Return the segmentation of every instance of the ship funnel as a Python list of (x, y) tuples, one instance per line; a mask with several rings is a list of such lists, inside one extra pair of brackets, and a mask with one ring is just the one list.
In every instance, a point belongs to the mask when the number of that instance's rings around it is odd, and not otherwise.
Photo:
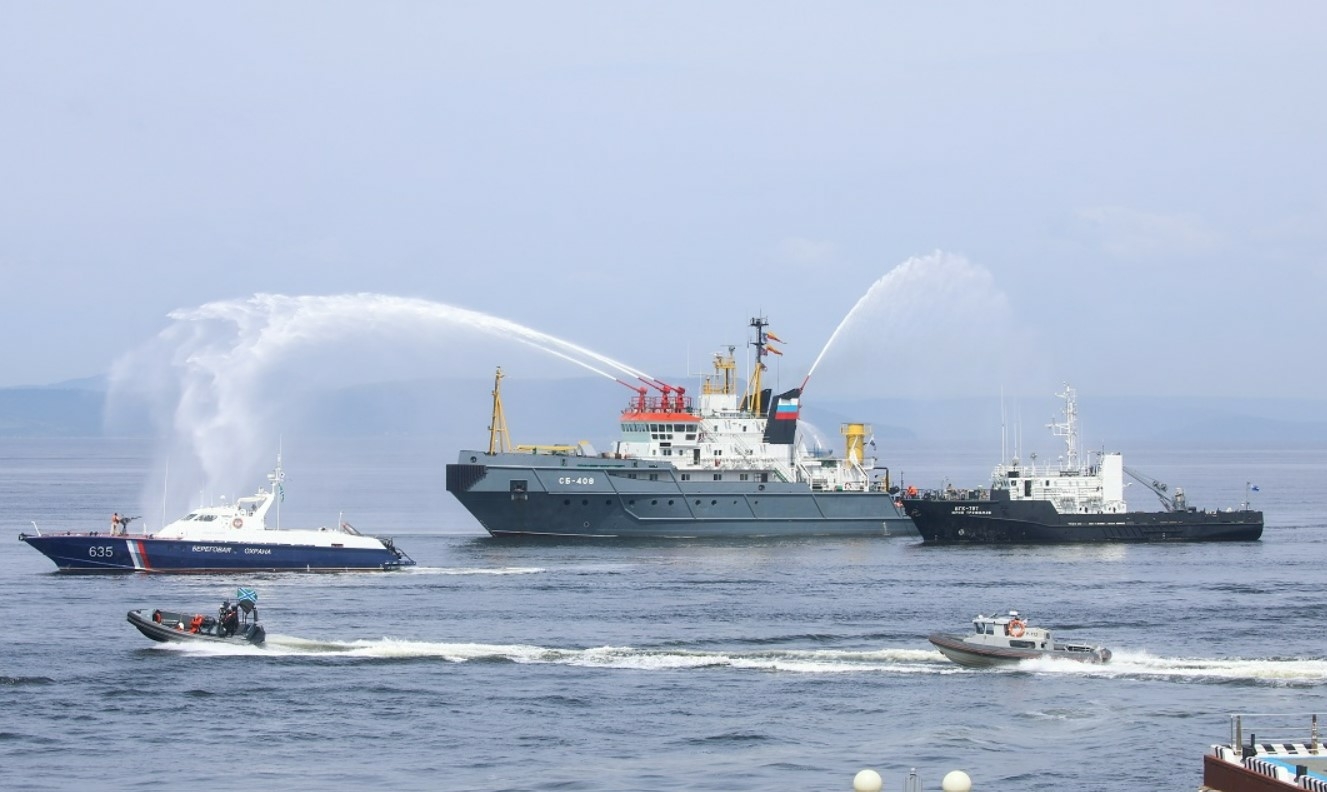
[(871, 435), (871, 426), (861, 423), (843, 423), (841, 427), (841, 433), (845, 439), (845, 457), (858, 465), (862, 465), (865, 455), (866, 438)]

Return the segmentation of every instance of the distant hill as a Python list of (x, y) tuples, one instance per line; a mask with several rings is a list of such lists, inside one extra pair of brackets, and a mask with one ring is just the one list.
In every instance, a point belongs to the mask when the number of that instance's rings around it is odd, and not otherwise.
[[(1129, 450), (1141, 447), (1232, 448), (1327, 448), (1327, 404), (1310, 400), (1093, 398), (1080, 396), (1082, 438), (1085, 449)], [(375, 384), (322, 392), (286, 407), (282, 423), (328, 437), (425, 435), (449, 444), (486, 445), (491, 412), (491, 378)], [(1000, 403), (985, 399), (860, 399), (812, 401), (804, 406), (803, 418), (817, 429), (827, 444), (838, 446), (840, 423), (869, 422), (877, 440), (894, 446), (976, 448), (999, 448), (1003, 422), (1011, 449), (1021, 431), (1023, 447), (1053, 452), (1055, 444), (1045, 427), (1058, 407), (1054, 399), (1039, 400), (1034, 415), (1024, 403), (1019, 419), (1007, 404), (1003, 421)], [(586, 440), (605, 451), (617, 436), (617, 418), (631, 394), (624, 388), (599, 377), (557, 380), (506, 380), (502, 388), (512, 440), (517, 443), (559, 443)], [(48, 386), (0, 388), (0, 437), (151, 435), (155, 430), (145, 414), (121, 411), (109, 431), (104, 422), (106, 383), (104, 378), (87, 378)]]

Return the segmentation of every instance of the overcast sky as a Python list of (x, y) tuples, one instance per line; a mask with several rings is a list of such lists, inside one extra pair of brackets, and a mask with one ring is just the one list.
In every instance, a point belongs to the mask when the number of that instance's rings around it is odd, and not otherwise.
[[(5, 341), (0, 386), (42, 384), (99, 374), (170, 327), (169, 312), (266, 293), (296, 297), (364, 292), (428, 300), (499, 316), (654, 372), (682, 371), (723, 343), (743, 343), (747, 318), (763, 312), (786, 344), (780, 365), (800, 378), (856, 303), (876, 291), (842, 335), (838, 363), (887, 373), (859, 384), (877, 396), (971, 388), (971, 380), (945, 378), (989, 354), (1011, 355), (1051, 382), (1073, 381), (1081, 393), (1327, 397), (1322, 348), (1327, 338), (1327, 5), (1320, 3), (858, 3), (36, 2), (0, 0), (0, 335)], [(489, 376), (491, 364), (466, 361), (458, 376)], [(828, 387), (852, 390), (826, 359)], [(947, 365), (915, 368), (904, 361), (921, 356)]]

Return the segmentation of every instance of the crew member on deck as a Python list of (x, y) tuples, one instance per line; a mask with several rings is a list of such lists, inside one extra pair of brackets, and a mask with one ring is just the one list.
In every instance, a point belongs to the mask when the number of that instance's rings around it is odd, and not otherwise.
[(232, 606), (227, 599), (222, 604), (219, 610), (218, 627), (219, 636), (226, 637), (233, 635), (237, 632), (239, 623), (237, 606)]
[(115, 536), (122, 535), (123, 527), (120, 515), (116, 511), (111, 518), (111, 535)]

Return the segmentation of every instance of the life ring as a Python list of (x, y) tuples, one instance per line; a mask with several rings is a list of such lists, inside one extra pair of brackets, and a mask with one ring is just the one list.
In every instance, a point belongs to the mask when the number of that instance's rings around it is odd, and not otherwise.
[(1008, 626), (1010, 636), (1016, 638), (1023, 637), (1025, 630), (1024, 623), (1019, 620), (1012, 620)]
[(160, 610), (154, 610), (152, 617), (154, 622), (158, 623), (162, 623), (162, 615)]
[(243, 518), (237, 517), (232, 520), (232, 526), (237, 529), (243, 527)]

